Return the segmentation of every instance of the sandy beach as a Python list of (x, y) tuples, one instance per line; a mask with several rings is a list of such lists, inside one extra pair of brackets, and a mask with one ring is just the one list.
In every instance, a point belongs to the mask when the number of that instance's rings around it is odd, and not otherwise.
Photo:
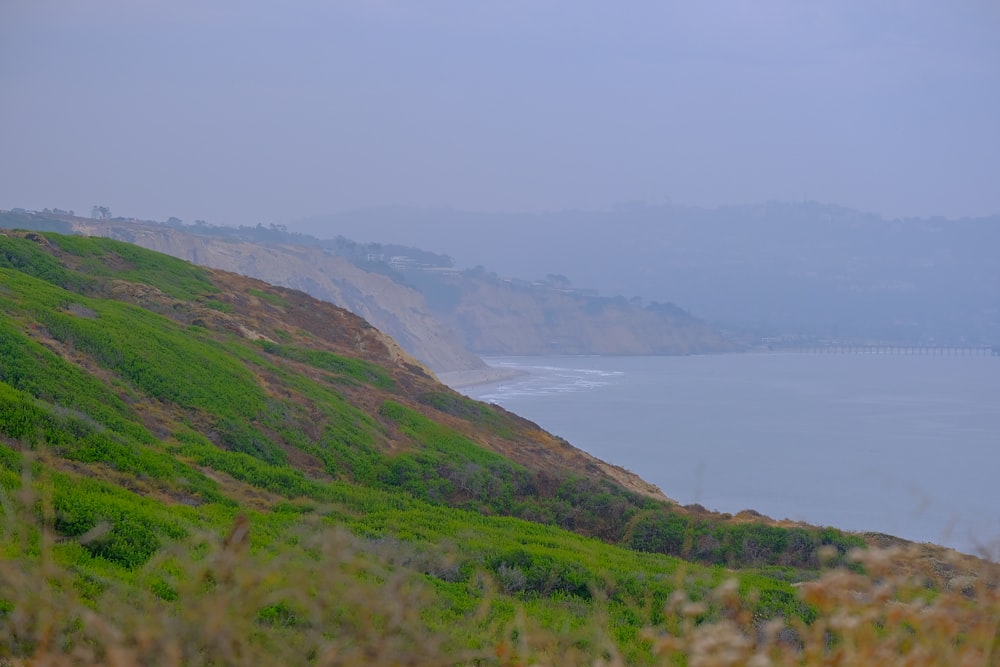
[(492, 383), (526, 375), (525, 371), (515, 369), (490, 367), (490, 368), (437, 373), (439, 381), (453, 389), (457, 389)]

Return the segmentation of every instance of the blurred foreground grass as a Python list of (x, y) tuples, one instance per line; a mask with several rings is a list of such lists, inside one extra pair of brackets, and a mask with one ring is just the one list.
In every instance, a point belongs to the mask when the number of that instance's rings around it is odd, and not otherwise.
[(317, 515), (305, 517), (251, 549), (251, 521), (239, 514), (223, 535), (208, 530), (168, 544), (142, 567), (130, 572), (87, 557), (83, 544), (101, 539), (109, 527), (100, 526), (74, 540), (59, 539), (51, 529), (52, 503), (30, 483), (4, 496), (3, 549), (0, 561), (0, 665), (317, 665), (756, 665), (1000, 665), (1000, 604), (996, 565), (984, 561), (980, 572), (939, 585), (917, 576), (908, 564), (917, 554), (898, 549), (856, 551), (853, 566), (831, 568), (816, 579), (794, 586), (802, 614), (765, 616), (761, 596), (776, 595), (776, 589), (758, 585), (760, 577), (681, 564), (670, 573), (670, 595), (621, 596), (610, 588), (592, 587), (591, 594), (517, 595), (512, 566), (492, 570), (460, 567), (457, 554), (446, 546), (427, 553), (395, 538), (363, 538)]

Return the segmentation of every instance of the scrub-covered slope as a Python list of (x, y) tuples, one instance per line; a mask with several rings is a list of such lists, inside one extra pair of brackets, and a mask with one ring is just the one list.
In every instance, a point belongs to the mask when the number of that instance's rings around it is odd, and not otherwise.
[(664, 621), (663, 606), (674, 590), (705, 599), (704, 619), (721, 618), (725, 608), (704, 596), (730, 574), (693, 563), (743, 568), (738, 589), (751, 623), (770, 618), (815, 620), (815, 610), (796, 595), (788, 580), (810, 578), (826, 549), (839, 561), (862, 540), (830, 529), (790, 526), (675, 507), (634, 475), (588, 456), (513, 414), (469, 400), (445, 388), (390, 339), (354, 315), (297, 292), (191, 264), (114, 240), (9, 231), (0, 234), (0, 584), (0, 662), (72, 653), (77, 664), (251, 664), (279, 659), (289, 664), (362, 664), (423, 662), (518, 661), (527, 640), (519, 612), (555, 636), (536, 645), (556, 656), (571, 648), (584, 656), (623, 655), (640, 662), (654, 659), (640, 628)]
[(196, 507), (218, 497), (218, 472), (287, 497), (307, 494), (333, 481), (403, 491), (424, 501), (553, 524), (608, 541), (714, 563), (778, 563), (809, 567), (821, 542), (839, 538), (802, 527), (787, 530), (750, 516), (731, 517), (674, 507), (659, 490), (627, 471), (594, 458), (500, 407), (475, 402), (446, 388), (389, 338), (353, 314), (299, 292), (192, 264), (115, 240), (15, 231), (0, 236), (0, 388), (4, 393), (0, 435), (13, 449), (44, 449), (60, 467), (128, 486), (158, 499)]
[[(446, 421), (474, 447), (505, 454), (532, 468), (571, 470), (589, 477), (618, 480), (642, 492), (658, 495), (658, 491), (635, 477), (565, 445), (529, 422), (502, 411), (469, 402), (438, 384), (430, 373), (389, 338), (358, 317), (296, 291), (273, 287), (235, 274), (205, 269), (130, 245), (109, 240), (13, 232), (4, 237), (0, 266), (4, 267), (5, 348), (3, 380), (21, 390), (64, 393), (69, 402), (109, 403), (99, 413), (81, 410), (99, 423), (108, 409), (132, 428), (138, 423), (156, 439), (198, 438), (225, 450), (245, 453), (264, 461), (334, 478), (359, 480), (376, 471), (361, 464), (419, 447), (405, 426), (408, 420), (434, 418)], [(86, 377), (87, 387), (60, 386), (65, 375)], [(43, 386), (38, 367), (45, 368), (52, 386)], [(52, 404), (73, 409), (57, 396), (48, 396)]]

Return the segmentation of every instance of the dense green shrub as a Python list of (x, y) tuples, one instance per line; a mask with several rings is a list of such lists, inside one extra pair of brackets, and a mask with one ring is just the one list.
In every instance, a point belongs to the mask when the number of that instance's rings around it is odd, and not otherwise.
[(402, 432), (424, 447), (452, 457), (458, 460), (470, 461), (482, 465), (487, 465), (491, 463), (509, 463), (506, 459), (477, 445), (461, 434), (442, 424), (435, 422), (418, 412), (395, 401), (384, 401), (378, 410), (380, 415), (395, 422)]
[(133, 569), (145, 563), (162, 546), (161, 538), (177, 540), (185, 536), (186, 530), (159, 504), (127, 492), (118, 487), (101, 482), (58, 474), (51, 476), (53, 489), (54, 530), (61, 535), (72, 538), (87, 537), (81, 545), (92, 554), (127, 569)]
[(500, 578), (501, 584), (508, 588), (507, 592), (529, 593), (544, 596), (563, 594), (573, 595), (585, 599), (590, 599), (592, 595), (591, 587), (597, 585), (598, 578), (578, 562), (523, 548), (517, 548), (495, 556), (489, 563), (490, 569)]
[[(53, 410), (63, 410), (80, 413), (109, 428), (145, 443), (150, 443), (155, 440), (148, 431), (136, 422), (136, 415), (114, 391), (90, 374), (63, 359), (30, 338), (11, 320), (0, 317), (0, 383), (5, 383), (50, 405)], [(10, 433), (14, 438), (23, 436)]]
[(280, 448), (253, 426), (244, 421), (230, 418), (221, 420), (217, 427), (219, 434), (219, 444), (223, 445), (227, 450), (248, 454), (274, 465), (280, 465), (286, 463), (286, 455)]
[(477, 401), (448, 390), (425, 392), (418, 397), (419, 402), (432, 407), (446, 414), (457, 417), (484, 427), (496, 434), (509, 439), (514, 437), (514, 432), (510, 425), (496, 408), (487, 404)]
[(629, 546), (637, 550), (674, 555), (681, 555), (684, 550), (687, 531), (689, 523), (686, 518), (678, 515), (664, 512), (647, 511), (635, 521), (632, 527), (632, 534), (629, 540)]
[(78, 291), (92, 284), (92, 280), (84, 275), (68, 270), (54, 257), (29, 239), (16, 238), (0, 235), (0, 268), (8, 268), (63, 288)]
[(95, 276), (113, 277), (153, 286), (168, 295), (179, 299), (190, 300), (217, 292), (209, 277), (208, 270), (180, 259), (117, 240), (103, 237), (70, 236), (46, 233), (45, 237), (63, 251), (78, 257), (85, 258), (85, 268), (88, 274)]
[(115, 371), (149, 396), (188, 408), (196, 408), (223, 416), (252, 419), (264, 409), (265, 399), (259, 386), (245, 366), (231, 357), (216, 342), (191, 336), (189, 332), (167, 318), (128, 304), (95, 302), (91, 304), (100, 317), (91, 319), (53, 312), (43, 315), (44, 323), (55, 338), (91, 356), (103, 366)]
[(369, 384), (381, 389), (390, 390), (394, 388), (395, 382), (383, 368), (365, 360), (347, 357), (322, 350), (311, 349), (293, 345), (284, 345), (266, 341), (258, 341), (258, 345), (267, 353), (306, 364), (310, 366)]

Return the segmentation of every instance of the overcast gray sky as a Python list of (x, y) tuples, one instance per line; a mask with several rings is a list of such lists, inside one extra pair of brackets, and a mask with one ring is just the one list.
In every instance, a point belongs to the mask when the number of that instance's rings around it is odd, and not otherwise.
[(116, 215), (233, 224), (280, 222), (371, 205), (444, 206), (484, 211), (526, 211), (608, 207), (618, 201), (639, 200), (708, 206), (808, 198), (888, 215), (979, 215), (1000, 213), (1000, 4), (994, 0), (790, 0), (665, 2), (406, 0), (0, 0), (0, 207), (59, 207), (89, 213), (92, 204), (108, 205)]

